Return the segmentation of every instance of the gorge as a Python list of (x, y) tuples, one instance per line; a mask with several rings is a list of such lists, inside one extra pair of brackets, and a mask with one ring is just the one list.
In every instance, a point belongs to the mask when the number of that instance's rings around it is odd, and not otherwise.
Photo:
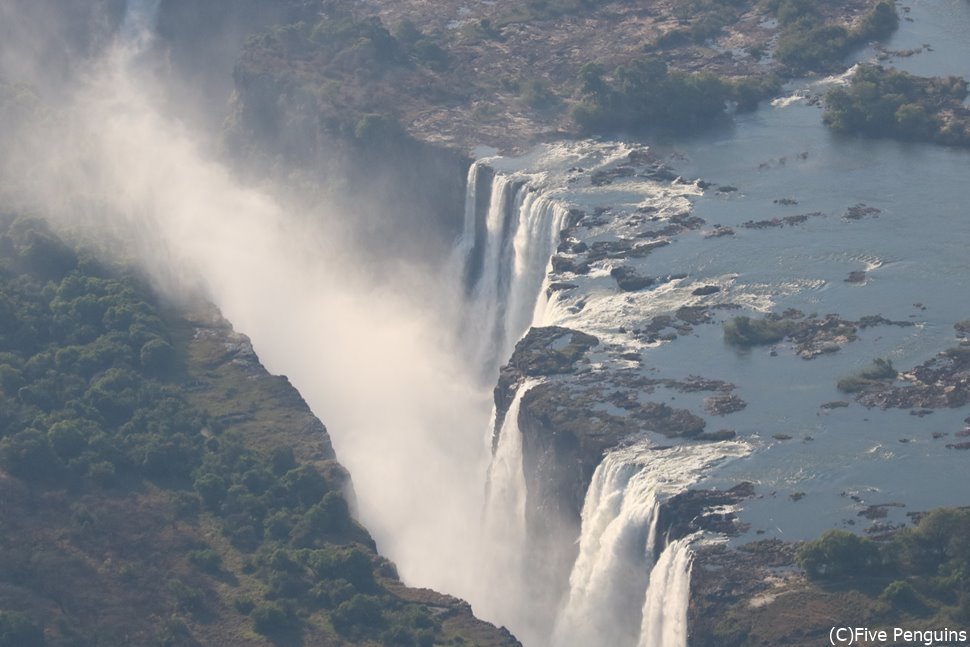
[[(351, 474), (345, 497), (404, 583), (461, 597), (478, 617), (512, 633), (484, 631), (481, 644), (523, 644), (527, 647), (742, 645), (748, 635), (702, 618), (704, 612), (762, 630), (752, 618), (802, 585), (792, 558), (775, 583), (731, 600), (711, 589), (722, 566), (755, 542), (808, 540), (835, 526), (876, 535), (905, 527), (914, 512), (965, 504), (966, 367), (965, 244), (969, 230), (959, 198), (967, 151), (924, 144), (834, 137), (824, 129), (818, 103), (845, 75), (794, 78), (755, 112), (724, 115), (729, 124), (689, 136), (629, 134), (605, 139), (529, 129), (544, 118), (509, 113), (510, 131), (496, 134), (495, 113), (481, 108), (481, 128), (467, 127), (468, 113), (448, 121), (454, 96), (429, 109), (400, 100), (417, 125), (407, 133), (366, 105), (351, 123), (330, 127), (330, 110), (368, 74), (319, 80), (314, 49), (352, 38), (326, 65), (364, 69), (381, 61), (380, 39), (328, 3), (282, 6), (247, 42), (235, 70), (230, 115), (218, 139), (197, 126), (216, 122), (183, 91), (174, 17), (192, 3), (147, 0), (116, 8), (114, 34), (32, 124), (16, 129), (4, 160), (4, 208), (42, 215), (59, 231), (142, 268), (159, 294), (183, 309), (210, 301), (251, 343), (269, 371), (286, 375), (328, 430), (336, 456)], [(934, 47), (893, 62), (915, 73), (970, 74), (963, 28), (970, 26), (966, 8), (914, 1), (886, 51), (904, 51), (930, 39)], [(475, 47), (515, 48), (533, 22), (497, 27), (470, 22)], [(889, 358), (899, 376), (870, 380), (856, 396), (837, 386), (879, 358)], [(751, 7), (725, 39), (760, 37), (771, 21)], [(702, 55), (727, 68), (755, 65), (750, 54), (718, 44)], [(794, 639), (773, 626), (765, 639), (805, 645), (824, 634), (816, 622)], [(498, 10), (488, 3), (446, 4), (460, 20)], [(438, 92), (432, 58), (399, 74), (425, 76), (429, 95)], [(562, 20), (565, 39), (580, 21), (567, 12), (535, 20)], [(434, 53), (418, 46), (412, 37), (407, 61)], [(845, 62), (868, 61), (877, 50), (862, 48)], [(616, 33), (633, 27), (625, 12)], [(732, 346), (729, 329), (747, 331)]]

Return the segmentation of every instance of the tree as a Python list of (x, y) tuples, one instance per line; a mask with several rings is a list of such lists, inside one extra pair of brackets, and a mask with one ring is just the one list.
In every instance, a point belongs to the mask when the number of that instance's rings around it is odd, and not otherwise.
[(139, 357), (141, 365), (145, 370), (151, 374), (161, 376), (168, 375), (174, 370), (176, 363), (176, 354), (174, 348), (167, 342), (161, 338), (155, 337), (144, 344), (141, 348), (139, 353)]
[(881, 565), (882, 561), (878, 546), (873, 541), (848, 532), (834, 529), (826, 531), (819, 539), (804, 544), (798, 552), (797, 561), (812, 579), (825, 579), (864, 574)]
[(266, 603), (255, 607), (250, 614), (254, 630), (263, 635), (274, 635), (285, 631), (289, 629), (293, 626), (293, 619), (279, 605), (272, 603)]
[(941, 566), (949, 565), (951, 570), (962, 570), (970, 577), (970, 518), (970, 509), (936, 509), (922, 517), (916, 528), (904, 536), (902, 542), (904, 546), (903, 554), (910, 567), (925, 572), (936, 573)]
[(584, 65), (580, 70), (581, 90), (583, 94), (591, 97), (598, 102), (606, 104), (609, 100), (609, 94), (610, 90), (608, 85), (604, 79), (604, 70), (602, 66), (596, 63), (590, 62)]
[(228, 490), (224, 479), (214, 474), (209, 473), (202, 475), (195, 480), (194, 487), (206, 508), (212, 511), (217, 511), (226, 497)]
[(380, 628), (384, 621), (380, 602), (377, 598), (368, 595), (358, 594), (349, 600), (342, 603), (331, 613), (331, 620), (335, 629), (342, 634), (346, 634), (355, 629), (373, 629)]
[(48, 481), (55, 480), (60, 474), (61, 465), (51, 448), (45, 435), (32, 427), (0, 442), (0, 464), (8, 471), (15, 476), (33, 481)]

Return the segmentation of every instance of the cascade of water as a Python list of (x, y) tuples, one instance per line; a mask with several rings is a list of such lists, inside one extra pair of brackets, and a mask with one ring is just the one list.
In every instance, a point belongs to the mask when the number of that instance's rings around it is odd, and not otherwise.
[(722, 443), (711, 445), (687, 445), (663, 450), (653, 449), (647, 442), (612, 451), (605, 456), (595, 471), (584, 502), (578, 555), (570, 576), (570, 589), (556, 621), (553, 642), (557, 647), (574, 647), (591, 644), (607, 644), (618, 647), (682, 647), (685, 643), (676, 641), (678, 636), (686, 636), (686, 609), (689, 586), (690, 553), (686, 541), (675, 541), (666, 547), (655, 565), (654, 556), (662, 541), (658, 524), (660, 502), (694, 483), (715, 463), (728, 457), (742, 455), (748, 451), (742, 443)]
[(469, 305), (463, 332), (468, 343), (470, 359), (490, 377), (498, 362), (506, 360), (517, 341), (545, 310), (544, 285), (550, 260), (568, 216), (568, 209), (524, 177), (496, 173), (491, 178), (487, 210), (481, 210), (483, 179), (495, 171), (476, 161), (468, 171), (463, 231), (456, 250), (458, 273), (466, 283)]
[(505, 623), (514, 626), (523, 620), (522, 614), (527, 611), (516, 594), (523, 590), (524, 550), (526, 539), (526, 483), (523, 467), (522, 436), (518, 421), (521, 399), (539, 382), (530, 380), (520, 385), (510, 406), (499, 431), (494, 453), (488, 472), (482, 543), (483, 558), (481, 562), (486, 571), (481, 575), (495, 584), (487, 588), (494, 593), (477, 610), (487, 617), (502, 618)]
[(693, 556), (689, 547), (690, 537), (674, 541), (667, 545), (650, 574), (650, 579), (642, 611), (642, 619), (638, 647), (687, 647), (687, 611), (689, 602), (691, 569)]
[(545, 288), (548, 281), (548, 269), (551, 257), (556, 248), (560, 234), (566, 223), (568, 211), (562, 204), (536, 190), (528, 188), (520, 209), (519, 223), (513, 243), (514, 255), (514, 268), (511, 288), (508, 299), (504, 329), (510, 334), (505, 340), (506, 347), (500, 349), (503, 354), (510, 353), (517, 338), (531, 325), (542, 325), (541, 314), (545, 308)]
[(511, 237), (509, 233), (509, 221), (516, 215), (510, 207), (515, 200), (514, 186), (509, 176), (495, 176), (492, 183), (489, 205), (485, 221), (484, 239), (475, 244), (481, 247), (482, 261), (481, 271), (471, 293), (465, 328), (466, 338), (471, 347), (470, 354), (475, 365), (490, 371), (503, 332), (501, 325), (505, 309), (505, 290), (508, 282), (507, 261), (511, 254)]
[(466, 264), (476, 242), (477, 189), (479, 172), (482, 167), (479, 161), (475, 161), (470, 165), (467, 175), (463, 225), (462, 234), (456, 252), (456, 260), (460, 267)]
[(615, 452), (607, 455), (596, 469), (584, 502), (579, 552), (570, 577), (570, 589), (567, 602), (556, 624), (554, 643), (562, 647), (596, 644), (607, 644), (621, 647), (635, 645), (640, 623), (640, 607), (652, 564), (658, 511), (658, 482), (655, 471), (633, 461), (624, 452)]

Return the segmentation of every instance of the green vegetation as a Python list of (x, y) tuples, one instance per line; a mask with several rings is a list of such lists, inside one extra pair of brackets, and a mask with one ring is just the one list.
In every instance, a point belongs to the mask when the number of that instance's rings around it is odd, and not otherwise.
[[(241, 87), (288, 96), (293, 109), (308, 131), (319, 127), (365, 147), (373, 146), (375, 141), (392, 144), (401, 140), (405, 133), (393, 113), (394, 101), (390, 97), (396, 85), (418, 82), (422, 71), (444, 71), (449, 65), (447, 51), (410, 21), (402, 21), (392, 34), (378, 17), (357, 18), (348, 10), (335, 8), (315, 22), (304, 21), (276, 26), (247, 40), (243, 57), (235, 73), (237, 84)], [(240, 116), (257, 131), (267, 126), (266, 120), (280, 116), (273, 113), (281, 107), (259, 104)], [(313, 72), (314, 81), (311, 85), (303, 74), (297, 83), (288, 77), (295, 60)], [(268, 134), (275, 136), (275, 130), (271, 128)], [(391, 140), (379, 139), (389, 135)]]
[(834, 6), (833, 0), (768, 0), (765, 7), (773, 12), (782, 27), (777, 43), (775, 54), (778, 60), (796, 74), (814, 71), (830, 71), (837, 68), (846, 55), (854, 48), (871, 41), (885, 39), (897, 29), (899, 20), (894, 3), (889, 0), (879, 0), (854, 30), (830, 22), (826, 19), (825, 10)]
[[(778, 540), (750, 543), (717, 564), (727, 572), (708, 584), (703, 583), (693, 599), (700, 608), (692, 620), (692, 643), (709, 647), (745, 647), (755, 645), (795, 645), (806, 647), (826, 641), (832, 626), (860, 621), (871, 627), (898, 627), (906, 629), (965, 626), (970, 619), (970, 508), (945, 508), (911, 516), (916, 523), (915, 527), (896, 529), (871, 538), (839, 530), (827, 530), (817, 539), (796, 545)], [(796, 563), (803, 568), (806, 578), (792, 578), (764, 587), (764, 579)], [(724, 599), (723, 587), (732, 587), (744, 593)], [(793, 631), (792, 617), (798, 619)]]
[(836, 530), (828, 530), (819, 539), (806, 543), (798, 552), (797, 561), (810, 577), (816, 579), (830, 579), (840, 577), (871, 574), (883, 565), (878, 545), (871, 540), (846, 531)]
[(878, 599), (891, 606), (894, 613), (908, 613), (926, 618), (933, 617), (944, 622), (966, 622), (970, 617), (970, 508), (951, 509), (941, 508), (923, 515), (915, 527), (897, 532), (891, 539), (878, 542), (842, 531), (830, 530), (814, 541), (808, 542), (799, 549), (797, 560), (811, 579), (824, 582), (862, 583), (861, 578), (881, 586)]
[(558, 98), (548, 87), (546, 83), (539, 79), (531, 79), (518, 84), (518, 88), (520, 99), (529, 106), (536, 109), (546, 109), (558, 104)]
[(734, 346), (745, 347), (770, 344), (780, 341), (790, 334), (795, 323), (790, 320), (785, 319), (767, 318), (758, 320), (745, 316), (740, 316), (724, 323), (724, 338), (727, 343)]
[(33, 483), (82, 491), (93, 486), (110, 485), (119, 479), (128, 482), (146, 479), (172, 484), (187, 480), (199, 461), (205, 417), (187, 407), (181, 391), (171, 380), (177, 370), (178, 359), (166, 327), (147, 299), (152, 298), (145, 287), (132, 275), (115, 275), (64, 245), (37, 221), (15, 220), (0, 235), (0, 245), (7, 254), (0, 268), (0, 382), (2, 394), (0, 401), (0, 466), (12, 474)]
[(329, 456), (325, 435), (307, 435), (300, 414), (306, 407), (285, 380), (234, 364), (227, 353), (228, 329), (199, 328), (164, 308), (143, 280), (128, 270), (104, 265), (65, 244), (41, 221), (4, 216), (0, 218), (0, 479), (5, 493), (0, 513), (0, 646), (151, 645), (264, 645), (273, 643), (431, 645), (492, 630), (459, 609), (442, 622), (423, 603), (410, 602), (391, 565), (374, 554), (373, 541), (352, 517), (342, 491), (347, 475)]
[(617, 68), (608, 79), (602, 66), (592, 63), (585, 65), (580, 71), (582, 101), (574, 107), (573, 116), (578, 125), (586, 132), (605, 132), (622, 130), (684, 132), (711, 126), (724, 116), (728, 101), (738, 101), (739, 108), (750, 109), (757, 105), (757, 101), (778, 90), (777, 79), (762, 79), (728, 82), (708, 73), (687, 73), (668, 69), (666, 63), (656, 58), (643, 58)]
[(970, 112), (962, 105), (968, 94), (968, 81), (958, 77), (919, 77), (903, 72), (872, 65), (858, 67), (847, 87), (834, 89), (827, 94), (824, 122), (835, 131), (904, 140), (919, 140), (965, 146), (970, 145)]
[(677, 0), (672, 7), (672, 14), (682, 22), (690, 21), (689, 27), (665, 32), (655, 43), (654, 47), (659, 48), (683, 45), (690, 42), (702, 43), (715, 36), (726, 26), (735, 22), (739, 17), (747, 4), (746, 0)]
[(844, 378), (839, 380), (837, 387), (840, 391), (848, 393), (857, 393), (873, 386), (880, 386), (884, 381), (895, 379), (898, 373), (893, 366), (891, 360), (881, 358), (877, 358), (873, 362), (871, 366), (862, 370), (854, 376)]
[(448, 54), (442, 47), (431, 38), (425, 34), (409, 19), (404, 19), (395, 30), (394, 35), (404, 52), (414, 60), (435, 70), (442, 70), (447, 69), (449, 62)]
[(511, 9), (497, 17), (494, 21), (489, 21), (489, 25), (495, 24), (492, 29), (499, 30), (506, 25), (549, 19), (564, 15), (592, 9), (596, 6), (598, 0), (526, 0), (525, 2), (517, 3)]

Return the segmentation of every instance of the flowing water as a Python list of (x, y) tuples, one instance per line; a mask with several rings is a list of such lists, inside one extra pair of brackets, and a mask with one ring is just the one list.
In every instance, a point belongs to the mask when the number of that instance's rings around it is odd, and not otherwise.
[[(521, 159), (489, 162), (507, 172), (542, 168), (549, 192), (568, 206), (590, 211), (600, 206), (665, 205), (675, 211), (686, 200), (707, 224), (640, 260), (626, 260), (644, 275), (687, 274), (687, 278), (644, 293), (618, 293), (605, 265), (578, 279), (580, 293), (541, 305), (542, 323), (558, 323), (618, 341), (617, 326), (633, 327), (650, 315), (704, 302), (690, 294), (699, 285), (717, 285), (723, 291), (707, 303), (741, 304), (749, 315), (795, 307), (807, 314), (836, 313), (849, 320), (877, 314), (913, 326), (879, 326), (861, 331), (858, 340), (811, 360), (801, 359), (786, 343), (740, 352), (724, 343), (720, 325), (696, 325), (693, 335), (645, 350), (650, 376), (678, 378), (691, 374), (730, 381), (749, 406), (724, 418), (703, 412), (701, 395), (670, 393), (664, 396), (706, 418), (710, 428), (734, 428), (753, 450), (749, 457), (704, 470), (682, 486), (729, 487), (745, 479), (756, 484), (759, 496), (746, 503), (740, 517), (752, 526), (737, 542), (768, 536), (808, 539), (828, 527), (861, 527), (857, 514), (869, 505), (890, 504), (888, 522), (905, 522), (907, 513), (942, 505), (965, 505), (970, 478), (965, 453), (945, 447), (966, 425), (967, 407), (939, 410), (924, 417), (897, 410), (870, 410), (857, 405), (825, 410), (823, 403), (847, 399), (834, 385), (881, 356), (905, 371), (956, 344), (953, 323), (970, 317), (970, 256), (966, 252), (970, 226), (964, 194), (970, 156), (967, 151), (926, 144), (877, 141), (832, 135), (821, 123), (821, 109), (808, 101), (845, 77), (792, 83), (789, 98), (736, 118), (729, 129), (657, 149), (682, 175), (737, 187), (737, 192), (695, 191), (683, 184), (661, 187), (637, 180), (596, 188), (551, 181), (578, 162), (593, 166), (623, 157), (622, 145), (543, 147)], [(579, 553), (552, 643), (588, 644), (596, 635), (610, 644), (684, 645), (690, 559), (689, 540), (672, 542), (655, 563), (646, 542), (656, 540), (651, 529), (657, 493), (629, 463), (620, 467), (607, 455), (587, 492)], [(916, 74), (958, 74), (970, 78), (970, 8), (964, 3), (913, 2), (899, 33), (886, 45), (891, 51), (933, 45), (921, 53), (890, 62)], [(743, 223), (810, 213), (801, 225), (757, 229), (743, 227)], [(880, 210), (860, 220), (846, 217), (851, 207), (862, 204)], [(630, 590), (647, 591), (642, 608), (630, 610)], [(736, 230), (734, 236), (706, 237), (716, 224)], [(846, 281), (851, 272), (867, 272), (863, 283)], [(614, 475), (606, 497), (601, 482), (610, 469)], [(618, 525), (608, 534), (604, 513)]]
[(629, 447), (613, 450), (605, 456), (594, 473), (584, 504), (578, 556), (569, 579), (569, 592), (557, 619), (553, 643), (559, 647), (575, 647), (600, 643), (618, 647), (644, 645), (686, 645), (679, 637), (686, 639), (686, 596), (689, 590), (690, 540), (667, 542), (658, 529), (660, 503), (668, 497), (685, 490), (715, 466), (745, 455), (748, 450), (744, 444), (688, 445), (664, 449), (642, 441)]
[[(105, 184), (105, 202), (150, 226), (153, 247), (172, 252), (167, 261), (199, 272), (217, 303), (247, 333), (269, 367), (288, 374), (333, 433), (335, 447), (357, 481), (363, 519), (407, 581), (464, 595), (488, 619), (512, 627), (531, 647), (599, 644), (676, 647), (685, 645), (692, 537), (667, 542), (657, 529), (657, 506), (689, 486), (729, 487), (744, 479), (756, 483), (758, 494), (740, 513), (752, 530), (790, 538), (811, 537), (824, 528), (854, 523), (861, 504), (895, 502), (889, 520), (936, 505), (966, 504), (967, 456), (931, 436), (962, 431), (966, 407), (917, 418), (904, 411), (871, 411), (856, 405), (827, 411), (818, 405), (843, 398), (834, 383), (878, 357), (891, 357), (898, 368), (907, 369), (954, 344), (953, 322), (969, 318), (970, 226), (964, 193), (970, 153), (936, 146), (834, 137), (822, 126), (820, 110), (799, 97), (824, 91), (826, 83), (795, 83), (789, 99), (736, 118), (729, 129), (654, 150), (685, 176), (736, 186), (737, 192), (702, 191), (693, 183), (628, 178), (603, 187), (571, 182), (571, 168), (617, 165), (631, 147), (610, 141), (545, 145), (520, 158), (491, 157), (473, 165), (455, 266), (467, 306), (459, 328), (466, 373), (454, 372), (453, 354), (428, 332), (430, 318), (389, 290), (360, 297), (332, 278), (341, 268), (323, 264), (303, 247), (277, 207), (198, 155), (179, 128), (154, 113), (122, 69), (117, 80), (96, 85), (91, 132), (106, 124), (100, 145), (77, 156), (81, 167), (105, 167), (126, 182)], [(731, 381), (749, 406), (723, 419), (704, 412), (700, 394), (655, 393), (705, 417), (711, 429), (730, 425), (741, 438), (736, 442), (657, 449), (653, 438), (606, 455), (585, 498), (577, 555), (563, 599), (554, 604), (529, 597), (521, 559), (528, 553), (519, 408), (533, 383), (522, 384), (495, 438), (487, 501), (482, 502), (485, 452), (475, 434), (485, 426), (485, 399), (498, 369), (528, 326), (558, 323), (590, 332), (607, 342), (629, 343), (617, 329), (700, 301), (691, 292), (699, 283), (723, 288), (711, 302), (739, 304), (749, 314), (787, 308), (854, 319), (877, 314), (915, 326), (871, 328), (840, 350), (806, 362), (784, 345), (740, 353), (724, 344), (720, 325), (695, 325), (693, 335), (642, 349), (651, 378), (697, 375)], [(606, 206), (629, 213), (648, 208), (663, 220), (689, 208), (708, 223), (734, 227), (735, 236), (709, 238), (698, 230), (627, 264), (646, 275), (687, 274), (651, 291), (618, 293), (609, 262), (595, 266), (573, 295), (548, 297), (548, 263), (573, 207), (589, 213)], [(930, 43), (934, 49), (897, 61), (898, 66), (921, 74), (953, 73), (970, 77), (970, 7), (967, 3), (919, 0), (888, 47), (902, 50)], [(132, 2), (121, 35), (138, 48), (158, 2)], [(793, 228), (746, 229), (743, 222), (818, 212)], [(877, 218), (845, 219), (847, 208), (862, 203), (881, 210)], [(530, 631), (530, 617), (546, 613), (555, 618), (545, 635)], [(867, 271), (863, 284), (845, 281), (851, 271)], [(589, 239), (618, 235), (609, 226)], [(470, 560), (463, 539), (479, 553)], [(484, 547), (468, 538), (484, 533)]]

